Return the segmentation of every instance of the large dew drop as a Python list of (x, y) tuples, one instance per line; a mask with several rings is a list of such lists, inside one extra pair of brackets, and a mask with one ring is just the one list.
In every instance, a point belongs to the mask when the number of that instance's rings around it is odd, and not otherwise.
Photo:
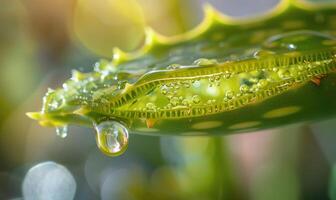
[(127, 149), (128, 143), (128, 130), (121, 123), (114, 121), (105, 121), (95, 126), (95, 128), (97, 133), (96, 138), (97, 145), (101, 151), (105, 154), (109, 156), (117, 156), (121, 154)]

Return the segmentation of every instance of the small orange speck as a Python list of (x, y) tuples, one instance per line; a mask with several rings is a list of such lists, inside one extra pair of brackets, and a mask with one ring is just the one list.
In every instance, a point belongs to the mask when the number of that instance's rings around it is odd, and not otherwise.
[(147, 128), (153, 128), (154, 124), (155, 124), (156, 120), (152, 119), (146, 119), (146, 124)]
[(325, 75), (322, 75), (315, 77), (311, 79), (312, 82), (318, 86), (321, 84), (321, 80), (324, 76), (325, 78)]
[(316, 85), (319, 86), (321, 81), (320, 80), (319, 78), (314, 78), (310, 80)]

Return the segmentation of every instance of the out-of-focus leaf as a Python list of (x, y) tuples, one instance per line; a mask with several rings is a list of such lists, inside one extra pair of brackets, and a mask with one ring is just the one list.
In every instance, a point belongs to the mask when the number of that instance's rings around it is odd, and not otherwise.
[(73, 28), (76, 35), (84, 45), (95, 53), (102, 56), (111, 57), (113, 52), (113, 48), (117, 46), (125, 50), (132, 50), (140, 44), (144, 36), (144, 17), (141, 9), (135, 0), (97, 0), (93, 1), (89, 0), (78, 0), (75, 8), (74, 15)]
[(329, 196), (331, 200), (336, 200), (336, 165), (334, 165), (330, 178), (329, 192)]

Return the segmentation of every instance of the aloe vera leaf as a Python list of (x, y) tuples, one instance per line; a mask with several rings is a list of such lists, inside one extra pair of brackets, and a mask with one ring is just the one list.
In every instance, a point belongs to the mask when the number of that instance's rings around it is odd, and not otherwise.
[(128, 53), (116, 48), (112, 61), (101, 61), (96, 64), (92, 73), (73, 72), (72, 78), (64, 83), (62, 88), (48, 91), (44, 99), (42, 111), (28, 114), (31, 118), (38, 120), (41, 125), (61, 127), (70, 124), (91, 125), (109, 121), (117, 121), (124, 125), (132, 133), (146, 134), (207, 135), (236, 133), (281, 126), (293, 123), (312, 121), (333, 117), (336, 110), (335, 95), (335, 69), (336, 65), (335, 14), (335, 4), (314, 4), (291, 0), (283, 0), (275, 8), (261, 16), (247, 19), (234, 19), (218, 12), (210, 6), (205, 6), (205, 17), (202, 23), (194, 29), (184, 34), (171, 37), (164, 37), (147, 28), (145, 45), (137, 51)]

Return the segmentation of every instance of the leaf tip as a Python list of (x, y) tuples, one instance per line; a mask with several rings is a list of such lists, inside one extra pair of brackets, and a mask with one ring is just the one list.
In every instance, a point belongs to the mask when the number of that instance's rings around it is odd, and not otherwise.
[(127, 60), (128, 56), (128, 54), (129, 53), (125, 52), (119, 48), (118, 47), (114, 47), (116, 48), (113, 48), (113, 55), (112, 59), (113, 57), (112, 62), (113, 64), (117, 65), (122, 62), (126, 60)]
[(40, 120), (42, 118), (42, 114), (39, 112), (27, 112), (26, 115), (27, 116), (32, 119), (36, 120)]

